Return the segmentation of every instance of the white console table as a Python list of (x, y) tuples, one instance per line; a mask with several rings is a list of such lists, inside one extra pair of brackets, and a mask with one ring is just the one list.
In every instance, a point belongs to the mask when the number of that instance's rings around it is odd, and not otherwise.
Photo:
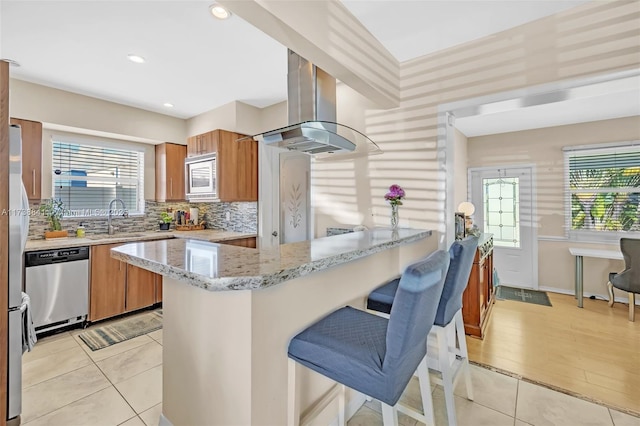
[(596, 249), (574, 248), (569, 248), (571, 255), (575, 256), (575, 292), (578, 302), (578, 307), (583, 308), (583, 257), (588, 257), (618, 260), (623, 260), (623, 254), (618, 250), (606, 250)]

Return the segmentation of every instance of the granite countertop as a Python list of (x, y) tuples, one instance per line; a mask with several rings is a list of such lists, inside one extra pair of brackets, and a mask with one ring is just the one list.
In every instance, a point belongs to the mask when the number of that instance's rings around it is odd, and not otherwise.
[(244, 238), (255, 237), (256, 233), (245, 233), (217, 230), (209, 229), (211, 230), (187, 231), (148, 231), (129, 233), (117, 233), (113, 235), (103, 234), (88, 234), (83, 238), (72, 237), (48, 240), (28, 240), (24, 252), (64, 248), (105, 244), (122, 243), (171, 239), (192, 239), (217, 242)]
[(275, 247), (259, 250), (192, 240), (180, 239), (134, 243), (111, 249), (112, 257), (131, 264), (210, 291), (241, 290), (251, 290), (269, 287), (294, 278), (342, 264), (362, 257), (426, 238), (432, 234), (430, 230), (403, 229), (393, 232), (389, 229), (374, 229), (374, 230), (344, 234), (307, 241), (280, 245)]

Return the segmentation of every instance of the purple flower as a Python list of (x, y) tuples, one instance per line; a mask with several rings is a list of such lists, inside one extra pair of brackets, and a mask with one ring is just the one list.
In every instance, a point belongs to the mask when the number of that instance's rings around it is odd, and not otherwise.
[(389, 187), (389, 192), (383, 197), (393, 205), (402, 205), (401, 199), (405, 197), (405, 192), (398, 184), (394, 184)]

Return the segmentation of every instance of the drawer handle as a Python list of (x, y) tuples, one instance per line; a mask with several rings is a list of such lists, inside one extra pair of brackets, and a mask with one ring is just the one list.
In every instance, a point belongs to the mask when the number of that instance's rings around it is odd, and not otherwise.
[(36, 170), (34, 169), (32, 169), (32, 195), (34, 195), (35, 197), (36, 191)]

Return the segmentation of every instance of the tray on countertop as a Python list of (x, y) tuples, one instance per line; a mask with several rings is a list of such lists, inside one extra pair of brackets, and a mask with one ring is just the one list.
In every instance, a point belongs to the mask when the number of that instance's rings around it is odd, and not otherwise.
[(205, 228), (205, 224), (201, 224), (197, 225), (176, 225), (175, 228), (178, 231), (187, 231), (204, 230)]

